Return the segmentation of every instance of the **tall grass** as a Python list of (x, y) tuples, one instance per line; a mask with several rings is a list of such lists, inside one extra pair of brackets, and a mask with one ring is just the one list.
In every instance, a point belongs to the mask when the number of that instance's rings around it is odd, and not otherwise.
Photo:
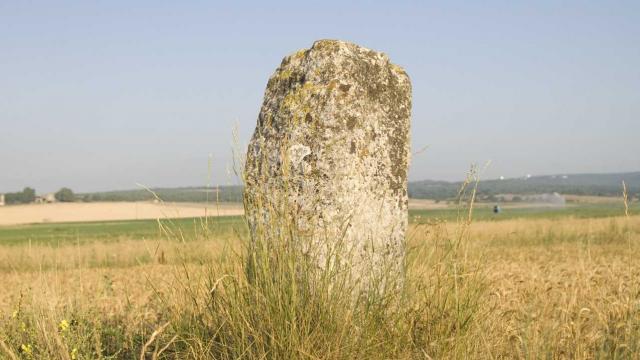
[[(431, 224), (412, 224), (408, 239), (407, 280), (398, 329), (408, 329), (401, 341), (385, 339), (387, 346), (404, 342), (410, 345), (396, 353), (401, 358), (480, 358), (633, 358), (640, 349), (640, 317), (637, 292), (640, 284), (640, 261), (634, 256), (640, 248), (640, 216), (611, 219), (517, 219), (498, 222), (474, 222), (458, 254), (451, 251), (457, 224), (431, 220)], [(245, 264), (246, 244), (234, 239), (179, 241), (95, 243), (56, 248), (34, 246), (29, 250), (27, 246), (2, 248), (4, 259), (12, 259), (15, 266), (0, 270), (0, 342), (0, 358), (11, 358), (6, 349), (22, 360), (30, 357), (20, 347), (30, 345), (34, 358), (66, 359), (76, 347), (78, 357), (88, 359), (108, 358), (123, 359), (138, 358), (153, 332), (169, 322), (146, 349), (148, 359), (168, 345), (158, 358), (210, 358), (221, 345), (213, 343), (222, 317), (212, 307), (213, 298), (226, 311), (241, 312), (233, 306), (232, 288), (246, 283)], [(109, 258), (109, 254), (120, 254), (117, 260), (90, 262), (95, 254)], [(63, 332), (58, 328), (64, 319), (71, 325)], [(473, 314), (460, 331), (459, 324), (465, 324), (465, 311)], [(40, 259), (52, 260), (39, 271)]]
[[(185, 349), (174, 348), (177, 354), (225, 359), (248, 358), (329, 358), (342, 359), (365, 358), (405, 358), (438, 356), (452, 351), (463, 354), (469, 351), (464, 340), (478, 312), (483, 289), (481, 272), (462, 255), (470, 224), (477, 180), (469, 193), (467, 187), (477, 175), (473, 169), (460, 191), (460, 205), (466, 207), (466, 213), (452, 239), (442, 224), (436, 224), (423, 235), (428, 244), (421, 244), (408, 251), (404, 269), (386, 268), (380, 263), (369, 263), (383, 268), (367, 268), (368, 274), (359, 273), (363, 268), (354, 264), (356, 246), (344, 239), (346, 224), (334, 224), (322, 229), (309, 229), (289, 197), (295, 192), (294, 178), (284, 151), (278, 189), (255, 187), (244, 196), (251, 238), (241, 240), (245, 245), (241, 253), (228, 253), (224, 260), (214, 264), (207, 270), (207, 287), (184, 286), (182, 291), (191, 307), (181, 308), (178, 334), (192, 333), (196, 328), (201, 336), (180, 339)], [(263, 176), (273, 175), (271, 169), (260, 169)], [(270, 179), (259, 179), (258, 183), (266, 183)]]

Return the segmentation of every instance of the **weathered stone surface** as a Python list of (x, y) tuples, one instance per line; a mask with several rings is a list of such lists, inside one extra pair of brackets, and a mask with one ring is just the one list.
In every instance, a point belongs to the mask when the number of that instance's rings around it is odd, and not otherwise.
[(346, 42), (331, 40), (319, 40), (309, 50), (302, 50), (284, 58), (280, 66), (269, 79), (255, 131), (248, 148), (245, 173), (245, 209), (251, 229), (262, 228), (276, 216), (290, 216), (295, 219), (296, 231), (310, 239), (319, 266), (323, 266), (330, 251), (338, 246), (343, 253), (343, 259), (351, 264), (355, 275), (369, 279), (388, 272), (400, 273), (402, 269), (408, 205), (407, 190), (407, 174), (410, 154), (409, 135), (411, 108), (411, 83), (404, 70), (390, 62), (386, 55)]

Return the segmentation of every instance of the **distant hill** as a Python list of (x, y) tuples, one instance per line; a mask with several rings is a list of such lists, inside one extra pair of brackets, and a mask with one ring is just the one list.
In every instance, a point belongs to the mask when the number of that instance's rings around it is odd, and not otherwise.
[(170, 202), (216, 202), (216, 200), (222, 202), (242, 202), (242, 186), (222, 186), (218, 188), (194, 187), (168, 188), (154, 188), (149, 190), (143, 189), (100, 192), (78, 194), (78, 197), (84, 201), (92, 202), (99, 201), (142, 201), (153, 200), (157, 197), (163, 201)]
[[(593, 174), (579, 174), (536, 176), (521, 178), (482, 180), (478, 187), (478, 195), (485, 198), (500, 194), (537, 194), (558, 192), (562, 194), (604, 196), (620, 196), (622, 191), (621, 182), (625, 180), (630, 195), (640, 198), (640, 171), (629, 173)], [(462, 182), (424, 180), (409, 183), (409, 194), (410, 198), (442, 200), (455, 198)], [(216, 202), (216, 189), (201, 187), (183, 187), (181, 188), (156, 188), (151, 190), (163, 201), (172, 202)], [(138, 189), (136, 190), (113, 191), (79, 194), (79, 197), (85, 201), (141, 201), (152, 200), (156, 197), (148, 190)], [(242, 202), (242, 186), (221, 186), (217, 194), (217, 200), (223, 202)]]
[[(534, 176), (526, 178), (520, 178), (485, 180), (481, 180), (478, 186), (479, 195), (488, 196), (507, 193), (516, 194), (536, 194), (557, 192), (563, 194), (603, 196), (619, 196), (622, 192), (622, 180), (626, 183), (629, 193), (638, 197), (640, 192), (640, 172), (632, 172), (630, 173), (593, 174), (579, 174)], [(461, 182), (452, 182), (426, 180), (409, 183), (409, 196), (412, 198), (441, 200), (454, 198), (462, 184)]]

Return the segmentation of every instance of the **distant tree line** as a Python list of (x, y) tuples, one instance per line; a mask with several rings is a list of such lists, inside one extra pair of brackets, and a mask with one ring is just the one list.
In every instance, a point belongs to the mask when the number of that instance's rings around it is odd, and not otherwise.
[[(626, 183), (628, 193), (631, 197), (640, 198), (640, 172), (635, 173), (613, 174), (584, 174), (564, 176), (541, 176), (525, 178), (498, 180), (481, 180), (478, 185), (478, 197), (489, 201), (499, 194), (537, 194), (557, 192), (563, 194), (601, 196), (622, 196), (622, 180)], [(409, 183), (409, 197), (413, 198), (443, 200), (454, 199), (462, 185), (462, 182), (453, 182), (424, 180)], [(514, 197), (514, 201), (520, 199)]]
[[(622, 196), (622, 181), (625, 181), (630, 198), (640, 199), (640, 172), (618, 174), (584, 174), (564, 176), (541, 176), (526, 178), (498, 180), (482, 180), (478, 185), (477, 199), (481, 201), (493, 202), (498, 199), (497, 194), (519, 194), (513, 197), (512, 201), (521, 201), (523, 195), (550, 193), (557, 192), (562, 194), (604, 196)], [(243, 198), (243, 186), (222, 186), (218, 188), (207, 187), (159, 188), (87, 193), (77, 194), (68, 188), (63, 188), (55, 193), (56, 200), (62, 202), (82, 201), (87, 202), (148, 201), (157, 199), (168, 202), (241, 202)], [(438, 201), (455, 200), (462, 183), (455, 182), (424, 180), (409, 183), (408, 189), (409, 197), (419, 199), (432, 199)], [(31, 203), (35, 201), (36, 196), (34, 188), (27, 187), (23, 191), (5, 194), (5, 200), (7, 204)]]
[[(13, 192), (4, 194), (5, 196), (5, 203), (9, 205), (14, 204), (27, 204), (35, 202), (37, 197), (35, 189), (30, 187), (26, 187), (20, 192)], [(76, 196), (72, 190), (66, 187), (61, 189), (54, 194), (55, 199), (60, 202), (71, 202), (76, 201)]]
[(218, 188), (210, 187), (161, 188), (114, 191), (90, 193), (79, 194), (78, 197), (83, 201), (91, 202), (104, 201), (108, 202), (125, 201), (148, 201), (157, 199), (162, 201), (171, 202), (238, 202), (242, 201), (242, 186), (223, 186)]
[(59, 191), (55, 193), (55, 199), (60, 202), (72, 202), (76, 201), (76, 197), (74, 193), (71, 189), (65, 187), (65, 188), (60, 189)]
[(5, 193), (5, 204), (26, 204), (34, 202), (36, 197), (35, 189), (29, 187), (25, 187), (21, 192)]

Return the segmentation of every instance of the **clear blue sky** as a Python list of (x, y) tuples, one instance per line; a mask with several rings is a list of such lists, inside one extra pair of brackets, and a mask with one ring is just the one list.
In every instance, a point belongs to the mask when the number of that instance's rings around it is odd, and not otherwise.
[(309, 46), (317, 39), (338, 37), (383, 52), (408, 71), (414, 86), (412, 132), (414, 149), (430, 146), (413, 160), (410, 179), (461, 179), (471, 163), (493, 162), (484, 177), (562, 173), (640, 171), (640, 1), (551, 1), (413, 2), (275, 1), (218, 3), (211, 1), (0, 1), (0, 191), (13, 191), (29, 185), (44, 193), (66, 185), (77, 191), (136, 188), (136, 182), (151, 186), (201, 185), (207, 183), (207, 156), (214, 154), (214, 182), (233, 182), (224, 169), (231, 163), (232, 127), (238, 123), (241, 143), (246, 144), (253, 130), (267, 80), (284, 55)]

